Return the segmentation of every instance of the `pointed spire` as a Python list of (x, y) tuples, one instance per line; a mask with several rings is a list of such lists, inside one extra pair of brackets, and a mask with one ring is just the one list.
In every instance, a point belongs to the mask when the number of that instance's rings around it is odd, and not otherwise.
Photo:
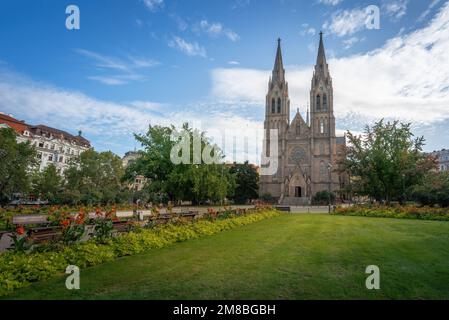
[(320, 32), (320, 39), (318, 52), (316, 66), (316, 72), (324, 72), (326, 75), (327, 71), (327, 63), (326, 58), (324, 45), (323, 38), (323, 32)]
[(307, 126), (310, 126), (310, 116), (309, 107), (309, 103), (307, 103), (307, 112), (306, 116), (307, 120), (306, 119)]
[(324, 50), (323, 36), (323, 32), (320, 32), (320, 39), (318, 53), (317, 59), (317, 63), (318, 65), (321, 63), (326, 62), (325, 49)]
[(281, 40), (282, 39), (278, 38), (278, 43), (276, 56), (275, 63), (273, 70), (273, 72), (272, 79), (273, 83), (278, 82), (284, 82), (285, 80), (285, 71), (283, 65), (282, 53), (281, 46)]

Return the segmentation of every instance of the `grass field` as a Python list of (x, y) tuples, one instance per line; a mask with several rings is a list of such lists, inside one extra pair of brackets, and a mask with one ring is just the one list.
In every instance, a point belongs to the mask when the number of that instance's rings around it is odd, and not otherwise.
[[(20, 299), (366, 299), (449, 299), (449, 222), (401, 220), (357, 217), (343, 217), (324, 215), (287, 215), (246, 226), (209, 237), (177, 244), (171, 247), (153, 251), (149, 253), (120, 259), (113, 262), (81, 271), (81, 290), (71, 292), (65, 288), (65, 277), (60, 277), (19, 290), (9, 298)], [(381, 290), (370, 291), (365, 288), (365, 268), (369, 265), (378, 265), (381, 272)]]

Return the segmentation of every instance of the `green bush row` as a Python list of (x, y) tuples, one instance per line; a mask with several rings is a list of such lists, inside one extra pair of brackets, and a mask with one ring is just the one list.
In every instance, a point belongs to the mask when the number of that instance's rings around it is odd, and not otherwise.
[(335, 210), (333, 214), (338, 215), (353, 216), (376, 217), (386, 218), (409, 219), (444, 221), (449, 221), (449, 209), (441, 208), (422, 207), (410, 206), (396, 206), (392, 207), (384, 206), (351, 206), (353, 207), (343, 208), (340, 207)]
[(193, 223), (183, 224), (170, 224), (156, 227), (152, 229), (139, 229), (133, 232), (125, 233), (111, 239), (105, 244), (101, 244), (91, 241), (85, 243), (62, 247), (58, 252), (45, 252), (33, 253), (28, 255), (19, 253), (7, 252), (0, 255), (0, 296), (6, 295), (15, 289), (26, 286), (33, 282), (41, 281), (62, 273), (68, 265), (75, 265), (81, 268), (98, 265), (125, 256), (141, 253), (152, 249), (165, 247), (174, 243), (211, 235), (240, 226), (281, 215), (277, 210), (262, 210), (242, 216), (235, 216), (227, 219), (214, 221), (202, 220)]

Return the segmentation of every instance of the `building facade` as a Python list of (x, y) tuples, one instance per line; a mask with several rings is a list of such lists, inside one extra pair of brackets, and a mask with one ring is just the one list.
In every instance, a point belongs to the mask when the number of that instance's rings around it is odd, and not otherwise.
[(55, 166), (58, 172), (62, 174), (69, 164), (72, 159), (77, 157), (83, 152), (91, 148), (90, 142), (82, 136), (80, 132), (75, 136), (61, 130), (42, 125), (31, 125), (27, 124), (23, 121), (18, 120), (9, 115), (0, 113), (0, 126), (14, 129), (18, 135), (17, 136), (18, 143), (29, 142), (37, 151), (37, 155), (39, 162), (39, 170), (43, 170), (51, 164)]
[(441, 172), (445, 172), (449, 171), (449, 150), (444, 149), (442, 150), (433, 152), (431, 155), (431, 156), (435, 157), (437, 161), (438, 169)]
[[(147, 182), (147, 180), (144, 176), (135, 174), (134, 181), (129, 186), (129, 188), (135, 191), (139, 191), (143, 190)], [(126, 168), (134, 161), (136, 161), (140, 156), (138, 152), (132, 151), (128, 151), (125, 155), (122, 160), (123, 167)]]
[(294, 120), (290, 122), (290, 108), (289, 89), (282, 58), (281, 43), (279, 38), (273, 73), (270, 78), (266, 98), (266, 105), (264, 126), (266, 134), (264, 138), (264, 156), (273, 157), (270, 153), (271, 140), (270, 129), (278, 131), (278, 150), (277, 157), (278, 169), (275, 174), (260, 176), (260, 195), (268, 194), (277, 199), (280, 204), (291, 205), (306, 205), (311, 203), (313, 197), (317, 192), (324, 191), (336, 192), (342, 188), (342, 176), (336, 171), (338, 158), (343, 156), (342, 151), (345, 145), (345, 137), (337, 137), (335, 127), (333, 89), (332, 80), (326, 58), (322, 34), (321, 32), (317, 59), (311, 83), (310, 96), (310, 107), (307, 111), (306, 119), (303, 118), (298, 108)]

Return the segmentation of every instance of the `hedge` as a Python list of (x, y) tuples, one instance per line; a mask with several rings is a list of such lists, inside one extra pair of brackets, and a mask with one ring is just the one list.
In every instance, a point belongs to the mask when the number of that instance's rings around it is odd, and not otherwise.
[(345, 208), (339, 207), (334, 211), (333, 215), (353, 216), (376, 217), (385, 218), (408, 219), (430, 220), (441, 221), (449, 221), (449, 209), (445, 208), (418, 207), (414, 206), (396, 206), (392, 207), (384, 206), (353, 206)]
[(161, 248), (179, 242), (211, 235), (234, 228), (281, 215), (283, 213), (273, 210), (262, 210), (242, 216), (236, 216), (221, 220), (208, 221), (204, 220), (186, 224), (170, 224), (156, 227), (152, 229), (141, 229), (131, 232), (122, 234), (109, 240), (104, 244), (99, 244), (93, 241), (64, 247), (55, 252), (40, 252), (29, 254), (7, 252), (0, 255), (0, 296), (4, 296), (10, 293), (15, 289), (24, 287), (34, 282), (45, 280), (63, 273), (68, 265), (75, 265), (82, 268), (98, 265), (115, 259), (119, 257), (127, 256), (145, 252), (152, 249)]

